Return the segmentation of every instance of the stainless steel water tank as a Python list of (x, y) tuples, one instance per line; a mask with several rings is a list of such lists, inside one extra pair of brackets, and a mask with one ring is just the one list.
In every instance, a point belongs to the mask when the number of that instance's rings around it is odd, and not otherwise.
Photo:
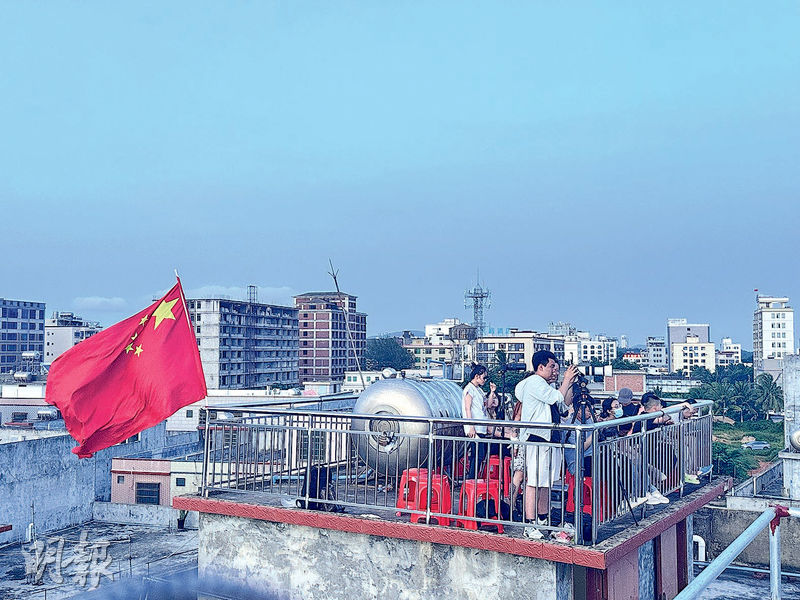
[[(401, 421), (390, 418), (395, 415), (444, 418), (461, 418), (462, 389), (452, 381), (441, 379), (424, 380), (410, 379), (384, 379), (371, 384), (359, 397), (353, 409), (354, 414), (377, 415), (375, 419), (354, 419), (352, 425), (355, 448), (361, 459), (369, 466), (390, 477), (396, 477), (405, 469), (425, 466), (429, 457), (428, 421)], [(463, 427), (438, 421), (434, 424), (434, 434), (438, 436), (463, 436)], [(449, 440), (435, 440), (434, 451), (438, 459), (444, 456), (453, 445)]]

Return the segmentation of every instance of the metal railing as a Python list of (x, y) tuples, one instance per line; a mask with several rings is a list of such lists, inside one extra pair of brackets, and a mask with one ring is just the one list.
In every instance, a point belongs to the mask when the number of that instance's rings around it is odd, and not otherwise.
[(705, 567), (703, 571), (676, 596), (674, 600), (691, 600), (699, 597), (701, 593), (729, 567), (734, 559), (751, 543), (762, 530), (769, 527), (770, 581), (770, 600), (781, 600), (781, 556), (780, 519), (790, 517), (800, 517), (800, 509), (788, 508), (781, 506), (775, 506), (767, 509), (714, 560)]
[[(380, 512), (386, 519), (409, 518), (413, 521), (463, 526), (472, 529), (490, 526), (500, 531), (507, 527), (534, 528), (542, 535), (560, 536), (561, 540), (596, 544), (602, 525), (630, 517), (636, 522), (632, 507), (643, 504), (649, 493), (684, 493), (685, 476), (711, 467), (711, 401), (700, 401), (698, 416), (655, 427), (647, 425), (655, 418), (680, 412), (680, 408), (598, 423), (530, 423), (405, 416), (390, 414), (355, 414), (346, 410), (326, 410), (324, 404), (298, 408), (242, 407), (242, 417), (206, 421), (202, 495), (221, 491), (265, 494), (265, 500), (285, 506), (323, 510), (358, 509), (363, 512)], [(519, 430), (529, 427), (548, 432), (548, 439), (518, 439)], [(488, 426), (485, 437), (468, 438), (464, 432), (467, 425)], [(538, 514), (547, 515), (546, 520), (531, 524)], [(539, 487), (546, 501), (536, 498)]]

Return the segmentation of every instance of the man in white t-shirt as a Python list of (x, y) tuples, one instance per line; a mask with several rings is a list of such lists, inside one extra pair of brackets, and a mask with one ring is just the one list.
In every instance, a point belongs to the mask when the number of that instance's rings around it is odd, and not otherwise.
[[(534, 353), (532, 363), (534, 374), (521, 381), (515, 388), (515, 394), (522, 403), (522, 412), (521, 421), (548, 424), (554, 423), (552, 407), (562, 403), (568, 406), (572, 403), (572, 385), (578, 375), (578, 369), (573, 365), (568, 368), (558, 390), (551, 385), (558, 380), (559, 366), (555, 356), (552, 352), (542, 350)], [(531, 522), (536, 514), (538, 524), (545, 525), (549, 523), (549, 503), (550, 489), (554, 478), (560, 471), (561, 457), (558, 449), (531, 443), (526, 449), (527, 481), (525, 497), (525, 517)], [(551, 442), (551, 428), (526, 427), (520, 431), (520, 441)], [(527, 528), (525, 535), (540, 540), (544, 536), (537, 528)]]

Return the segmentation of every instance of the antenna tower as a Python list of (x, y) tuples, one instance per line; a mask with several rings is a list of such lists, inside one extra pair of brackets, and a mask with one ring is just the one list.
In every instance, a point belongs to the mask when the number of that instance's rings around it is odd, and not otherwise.
[(473, 321), (472, 325), (476, 328), (476, 337), (483, 337), (485, 331), (484, 308), (490, 308), (491, 304), (491, 291), (487, 288), (482, 288), (478, 278), (475, 288), (465, 291), (465, 308), (473, 308)]

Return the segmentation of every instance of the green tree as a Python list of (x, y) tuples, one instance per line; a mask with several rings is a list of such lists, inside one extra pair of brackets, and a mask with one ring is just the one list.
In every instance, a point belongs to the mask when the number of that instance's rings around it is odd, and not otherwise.
[(714, 413), (719, 415), (726, 416), (730, 408), (733, 394), (733, 388), (729, 383), (723, 382), (716, 382), (704, 385), (705, 398), (709, 399), (714, 401)]
[(747, 454), (740, 449), (720, 442), (713, 442), (712, 447), (712, 459), (717, 475), (729, 475), (735, 478), (743, 479), (748, 476), (748, 472), (756, 467), (756, 463), (755, 459), (751, 454)]
[(691, 366), (691, 378), (698, 380), (705, 384), (708, 384), (716, 381), (715, 377), (707, 368), (697, 365)]
[(732, 384), (731, 404), (732, 408), (739, 411), (740, 421), (758, 419), (759, 415), (759, 411), (757, 407), (756, 396), (752, 384), (746, 381), (738, 381)]
[(735, 364), (733, 365), (719, 367), (714, 374), (717, 381), (726, 381), (730, 383), (743, 382), (753, 382), (753, 367), (742, 364)]
[(765, 413), (769, 411), (776, 412), (781, 412), (783, 409), (783, 393), (782, 388), (778, 385), (770, 374), (766, 373), (762, 373), (757, 378), (755, 384), (755, 393), (760, 410)]
[(641, 368), (639, 364), (619, 358), (614, 360), (611, 364), (614, 370), (640, 370)]
[(371, 338), (367, 340), (364, 358), (362, 363), (366, 369), (373, 370), (377, 370), (389, 367), (399, 370), (413, 368), (415, 363), (414, 356), (393, 337), (384, 337), (380, 338)]

